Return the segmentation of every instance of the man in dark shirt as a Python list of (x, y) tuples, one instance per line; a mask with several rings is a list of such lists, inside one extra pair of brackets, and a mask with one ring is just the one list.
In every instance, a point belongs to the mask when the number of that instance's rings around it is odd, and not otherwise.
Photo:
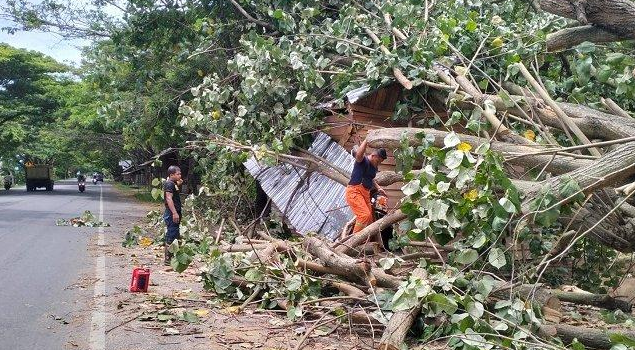
[(370, 190), (375, 189), (380, 193), (385, 196), (386, 192), (379, 186), (375, 180), (379, 165), (387, 158), (386, 150), (382, 148), (376, 150), (369, 156), (365, 155), (367, 144), (365, 139), (355, 153), (355, 162), (349, 183), (346, 189), (345, 194), (346, 200), (350, 207), (356, 217), (356, 220), (353, 232), (357, 233), (374, 221), (374, 217), (370, 197)]
[(163, 185), (164, 195), (165, 211), (163, 217), (167, 227), (164, 250), (164, 264), (169, 266), (172, 255), (168, 250), (169, 245), (176, 239), (180, 239), (180, 221), (182, 216), (181, 211), (180, 184), (181, 186), (181, 171), (179, 167), (173, 165), (168, 168), (168, 178)]

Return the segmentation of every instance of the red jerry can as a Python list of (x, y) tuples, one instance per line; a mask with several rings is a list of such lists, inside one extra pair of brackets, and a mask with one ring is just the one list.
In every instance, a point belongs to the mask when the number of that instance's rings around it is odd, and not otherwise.
[(149, 284), (150, 270), (146, 268), (135, 268), (132, 274), (132, 278), (130, 286), (130, 292), (147, 292)]

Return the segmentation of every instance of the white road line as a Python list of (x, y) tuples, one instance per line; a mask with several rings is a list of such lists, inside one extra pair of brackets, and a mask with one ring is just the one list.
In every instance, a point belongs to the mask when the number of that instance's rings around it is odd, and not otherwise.
[[(94, 296), (95, 306), (92, 315), (89, 344), (91, 350), (105, 350), (105, 323), (106, 319), (105, 310), (105, 254), (103, 249), (104, 243), (104, 228), (100, 226), (98, 229), (98, 254), (95, 260), (95, 275), (97, 279), (94, 289)], [(103, 222), (103, 189), (100, 183), (99, 216), (98, 221)]]

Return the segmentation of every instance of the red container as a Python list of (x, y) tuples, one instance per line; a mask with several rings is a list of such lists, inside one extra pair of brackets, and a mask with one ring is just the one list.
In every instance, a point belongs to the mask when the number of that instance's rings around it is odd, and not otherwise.
[(149, 284), (150, 270), (145, 268), (135, 268), (132, 274), (132, 278), (130, 286), (130, 292), (147, 292)]

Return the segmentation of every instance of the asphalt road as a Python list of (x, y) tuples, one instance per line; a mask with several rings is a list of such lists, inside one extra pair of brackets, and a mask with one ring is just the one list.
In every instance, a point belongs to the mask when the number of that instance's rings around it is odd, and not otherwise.
[(74, 180), (56, 181), (54, 191), (48, 192), (42, 189), (28, 193), (23, 186), (0, 191), (0, 349), (14, 350), (63, 349), (71, 348), (67, 342), (69, 329), (84, 334), (87, 339), (90, 333), (90, 316), (87, 322), (80, 322), (72, 328), (73, 319), (80, 312), (91, 314), (94, 279), (83, 287), (81, 276), (89, 275), (95, 268), (95, 260), (91, 255), (89, 244), (95, 241), (98, 234), (97, 228), (56, 226), (56, 219), (76, 217), (88, 209), (97, 216), (100, 208), (100, 190), (104, 193), (104, 212), (110, 207), (106, 199), (114, 197), (112, 186), (87, 183), (86, 192), (80, 193)]

